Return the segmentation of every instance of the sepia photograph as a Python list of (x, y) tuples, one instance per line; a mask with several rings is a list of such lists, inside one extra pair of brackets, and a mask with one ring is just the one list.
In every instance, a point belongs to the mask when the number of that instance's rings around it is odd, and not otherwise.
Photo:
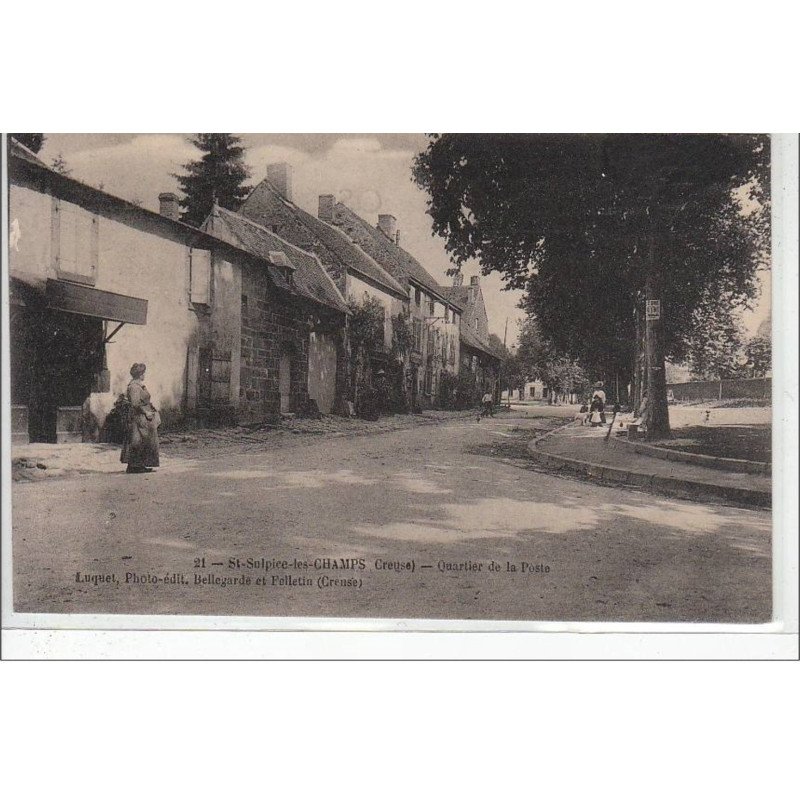
[(773, 138), (766, 134), (255, 133), (106, 134), (12, 133), (4, 136), (8, 207), (7, 271), (11, 505), (10, 556), (14, 615), (185, 615), (272, 618), (393, 619), (457, 621), (764, 624), (773, 620), (771, 169)]

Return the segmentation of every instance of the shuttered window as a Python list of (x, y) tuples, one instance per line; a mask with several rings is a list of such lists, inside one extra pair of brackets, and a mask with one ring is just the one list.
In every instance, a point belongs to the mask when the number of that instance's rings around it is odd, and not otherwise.
[(417, 353), (422, 351), (422, 324), (420, 320), (413, 320), (414, 345), (414, 349)]
[(192, 248), (190, 252), (190, 299), (192, 303), (202, 305), (211, 305), (211, 252)]
[(73, 204), (53, 199), (53, 218), (52, 241), (56, 272), (59, 278), (90, 285), (94, 285), (96, 281), (99, 250), (99, 221), (98, 217)]

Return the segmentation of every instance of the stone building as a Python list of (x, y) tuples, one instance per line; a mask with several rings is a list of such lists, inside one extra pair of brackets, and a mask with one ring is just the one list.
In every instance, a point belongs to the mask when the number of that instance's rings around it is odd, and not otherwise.
[(345, 337), (347, 308), (344, 298), (316, 256), (292, 245), (277, 235), (240, 214), (216, 206), (202, 228), (216, 237), (239, 247), (266, 263), (268, 268), (246, 265), (240, 271), (240, 393), (239, 416), (252, 419), (280, 413), (303, 412), (311, 399), (321, 413), (328, 414), (341, 404), (345, 390), (346, 366), (346, 346)]
[(380, 214), (375, 227), (340, 202), (335, 202), (330, 195), (320, 197), (319, 215), (324, 221), (337, 228), (364, 251), (401, 284), (405, 294), (413, 332), (413, 347), (409, 359), (411, 402), (416, 407), (434, 407), (439, 404), (440, 384), (443, 374), (458, 375), (460, 359), (460, 330), (462, 307), (413, 256), (401, 247), (396, 218), (390, 214)]
[(315, 217), (294, 203), (293, 192), (293, 175), (291, 166), (283, 162), (267, 166), (267, 177), (255, 187), (239, 209), (239, 213), (274, 234), (317, 257), (343, 296), (349, 301), (360, 302), (367, 298), (375, 299), (384, 310), (384, 348), (389, 349), (392, 343), (392, 330), (391, 319), (406, 307), (408, 298), (403, 286), (362, 249), (335, 227), (328, 223), (326, 210), (333, 204), (333, 196), (327, 195), (319, 197), (321, 216)]
[[(330, 341), (315, 349), (311, 342), (345, 326), (346, 308), (343, 299), (317, 261), (298, 258), (287, 243), (274, 246), (274, 257), (179, 222), (176, 196), (161, 195), (161, 213), (153, 212), (50, 169), (33, 154), (9, 138), (9, 252), (12, 433), (15, 441), (54, 441), (102, 436), (104, 423), (119, 394), (125, 391), (132, 362), (147, 363), (146, 382), (166, 426), (188, 419), (204, 422), (270, 416), (284, 408), (301, 410), (314, 392), (327, 398), (332, 392)], [(309, 377), (309, 354), (319, 373)], [(248, 335), (255, 351), (249, 353)]]
[(495, 402), (499, 402), (501, 394), (500, 378), (503, 355), (494, 346), (489, 338), (488, 320), (479, 277), (473, 275), (468, 286), (463, 286), (463, 277), (460, 273), (454, 276), (453, 286), (446, 290), (449, 297), (463, 307), (463, 313), (460, 331), (461, 351), (461, 370), (468, 370), (473, 374), (480, 393), (491, 392), (495, 398)]

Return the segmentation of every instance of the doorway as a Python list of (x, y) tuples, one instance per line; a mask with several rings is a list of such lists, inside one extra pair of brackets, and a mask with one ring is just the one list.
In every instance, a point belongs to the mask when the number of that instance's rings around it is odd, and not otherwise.
[(56, 443), (59, 411), (76, 414), (92, 391), (95, 377), (103, 368), (104, 339), (102, 319), (48, 310), (15, 309), (15, 313), (11, 315), (11, 395), (12, 405), (26, 406), (28, 410), (28, 434), (30, 442)]
[(285, 351), (281, 355), (279, 363), (279, 374), (278, 378), (280, 399), (280, 409), (281, 413), (289, 413), (291, 409), (291, 358), (289, 352)]
[(410, 370), (411, 390), (411, 409), (412, 413), (416, 412), (418, 405), (418, 370), (417, 366), (412, 366)]

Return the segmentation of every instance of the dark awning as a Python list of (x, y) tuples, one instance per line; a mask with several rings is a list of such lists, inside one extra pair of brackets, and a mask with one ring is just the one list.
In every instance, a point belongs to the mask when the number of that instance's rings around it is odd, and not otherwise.
[(47, 306), (52, 309), (124, 323), (144, 325), (147, 320), (148, 300), (99, 290), (63, 281), (48, 279), (46, 286)]

